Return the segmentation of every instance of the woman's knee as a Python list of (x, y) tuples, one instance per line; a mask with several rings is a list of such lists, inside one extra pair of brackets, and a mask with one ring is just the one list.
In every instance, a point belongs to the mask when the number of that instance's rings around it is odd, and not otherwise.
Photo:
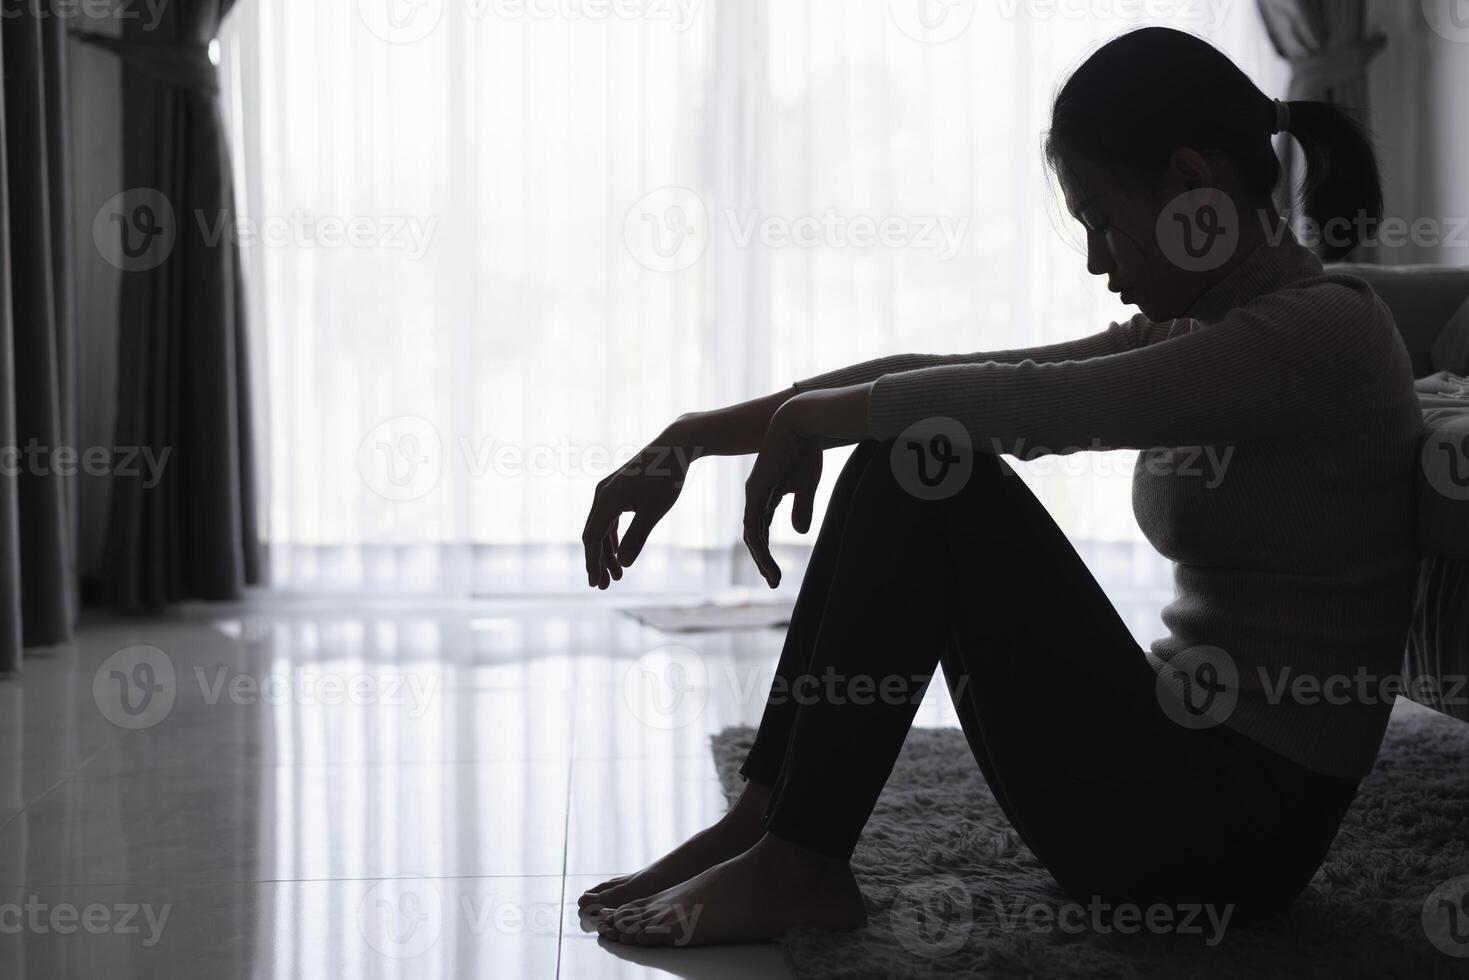
[(1024, 488), (1013, 469), (999, 455), (973, 449), (965, 440), (949, 437), (942, 433), (905, 435), (873, 442), (873, 452), (867, 463), (869, 471), (880, 460), (889, 485), (913, 500), (930, 502), (977, 495), (987, 495), (1006, 486), (1005, 481), (1013, 480), (1016, 487)]

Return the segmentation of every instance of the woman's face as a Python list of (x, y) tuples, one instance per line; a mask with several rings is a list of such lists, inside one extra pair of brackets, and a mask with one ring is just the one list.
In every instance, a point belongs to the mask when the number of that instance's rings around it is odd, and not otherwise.
[(1124, 180), (1111, 171), (1082, 159), (1062, 160), (1058, 170), (1068, 209), (1085, 230), (1088, 272), (1106, 277), (1109, 289), (1125, 304), (1135, 305), (1154, 322), (1182, 316), (1206, 285), (1197, 272), (1188, 271), (1169, 259), (1159, 238), (1160, 214), (1181, 194), (1197, 185), (1197, 178), (1172, 165), (1151, 190), (1140, 181)]

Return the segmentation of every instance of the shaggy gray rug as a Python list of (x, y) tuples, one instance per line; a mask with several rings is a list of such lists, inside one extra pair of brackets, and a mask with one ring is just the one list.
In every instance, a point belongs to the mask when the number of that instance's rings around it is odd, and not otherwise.
[[(1344, 821), (1330, 854), (1306, 892), (1284, 916), (1267, 923), (1216, 929), (1202, 916), (1193, 930), (1137, 931), (1127, 935), (1085, 927), (1078, 923), (1130, 924), (1073, 904), (1011, 830), (957, 730), (914, 729), (852, 861), (868, 903), (869, 923), (852, 933), (796, 932), (784, 942), (788, 964), (797, 978), (1036, 977), (1176, 978), (1307, 977), (1469, 977), (1469, 942), (1453, 943), (1469, 926), (1463, 916), (1441, 903), (1444, 883), (1469, 874), (1469, 726), (1426, 709), (1400, 708), (1395, 714), (1377, 764)], [(731, 800), (742, 782), (736, 772), (754, 736), (750, 728), (731, 728), (712, 739), (716, 763)], [(1446, 899), (1469, 913), (1463, 890)]]

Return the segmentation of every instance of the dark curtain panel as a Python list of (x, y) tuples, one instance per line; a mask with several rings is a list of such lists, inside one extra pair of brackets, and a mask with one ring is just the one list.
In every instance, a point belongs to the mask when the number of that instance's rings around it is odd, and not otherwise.
[(244, 585), (261, 581), (261, 549), (257, 530), (242, 289), (229, 156), (208, 47), (233, 0), (172, 0), (153, 31), (143, 18), (124, 20), (121, 38), (84, 37), (116, 53), (124, 62), (123, 186), (129, 194), (118, 230), (125, 238), (120, 305), (117, 440), (121, 447), (145, 447), (157, 459), (167, 458), (156, 486), (145, 479), (114, 478), (102, 594), (109, 603), (128, 608), (155, 608), (185, 598), (226, 599), (240, 596)]
[(0, 209), (0, 454), (0, 672), (19, 669), (22, 646), (53, 644), (69, 639), (77, 617), (76, 402), (74, 281), (66, 103), (64, 23), (57, 17), (8, 16), (0, 20), (0, 56), (3, 60), (3, 117), (0, 121)]
[[(1292, 72), (1286, 99), (1331, 102), (1347, 109), (1365, 125), (1370, 125), (1366, 68), (1387, 42), (1382, 34), (1367, 35), (1364, 0), (1256, 0), (1275, 51), (1289, 62)], [(1288, 138), (1281, 137), (1279, 147), (1285, 172), (1295, 181), (1301, 176), (1297, 148)], [(1359, 260), (1370, 259), (1366, 247), (1353, 256)]]

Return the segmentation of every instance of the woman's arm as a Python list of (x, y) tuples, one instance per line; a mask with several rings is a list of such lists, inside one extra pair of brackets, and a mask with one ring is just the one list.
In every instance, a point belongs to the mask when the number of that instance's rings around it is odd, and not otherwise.
[(949, 355), (919, 354), (898, 354), (871, 360), (820, 374), (797, 382), (794, 389), (799, 392), (871, 383), (884, 375), (936, 367), (986, 363), (1013, 364), (1029, 361), (1036, 363), (1057, 363), (1067, 361), (1081, 361), (1136, 349), (1166, 339), (1173, 321), (1156, 323), (1139, 314), (1126, 321), (1112, 323), (1103, 331), (1083, 338), (1033, 347)]
[(957, 420), (985, 450), (1028, 458), (1055, 452), (1222, 444), (1283, 435), (1341, 423), (1344, 405), (1354, 409), (1379, 388), (1399, 338), (1374, 296), (1338, 282), (1316, 280), (1269, 293), (1209, 324), (1182, 322), (1178, 337), (1111, 356), (1075, 362), (947, 365), (885, 375), (874, 384), (868, 403), (868, 434), (877, 439), (891, 438), (919, 420), (942, 416)]
[[(776, 414), (795, 400), (808, 407), (812, 405), (813, 398), (796, 399), (802, 392), (793, 386), (762, 397), (719, 409), (685, 414), (672, 423), (664, 433), (663, 441), (690, 462), (706, 456), (731, 456), (755, 454), (759, 451)], [(859, 442), (860, 435), (850, 438), (826, 434), (817, 440), (823, 450)]]
[[(1127, 321), (1113, 323), (1099, 333), (1069, 341), (1032, 347), (954, 355), (898, 354), (855, 364), (809, 378), (769, 395), (716, 410), (689, 413), (676, 420), (665, 433), (665, 440), (685, 453), (690, 460), (709, 455), (745, 455), (759, 452), (774, 414), (798, 394), (869, 384), (884, 375), (931, 367), (992, 362), (1006, 364), (1023, 362), (1048, 363), (1088, 359), (1126, 351), (1163, 339), (1170, 324), (1155, 324), (1139, 314)], [(848, 444), (858, 439), (826, 435), (820, 437), (824, 449)], [(850, 407), (850, 397), (841, 403)]]
[(758, 451), (774, 414), (787, 401), (798, 393), (794, 386), (761, 397), (715, 410), (686, 413), (673, 422), (666, 431), (664, 438), (675, 451), (681, 450), (689, 461), (706, 456), (726, 456), (751, 454)]

